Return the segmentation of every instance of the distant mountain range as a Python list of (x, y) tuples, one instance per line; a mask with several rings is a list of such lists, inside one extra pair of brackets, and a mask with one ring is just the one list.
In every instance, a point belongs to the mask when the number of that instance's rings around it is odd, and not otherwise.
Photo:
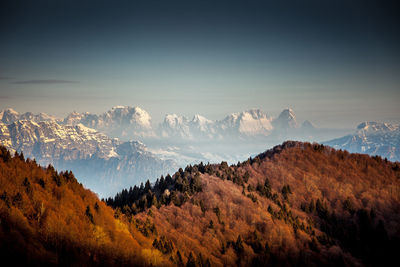
[(117, 106), (104, 113), (99, 115), (88, 113), (79, 113), (75, 112), (71, 113), (63, 120), (63, 124), (70, 125), (75, 125), (80, 123), (88, 127), (96, 129), (114, 137), (118, 137), (124, 139), (146, 139), (150, 138), (195, 140), (233, 138), (239, 138), (270, 135), (274, 129), (283, 129), (287, 130), (297, 128), (297, 123), (296, 118), (292, 110), (288, 109), (283, 111), (281, 115), (276, 119), (268, 116), (260, 110), (255, 109), (229, 115), (221, 120), (213, 121), (197, 114), (191, 120), (183, 116), (175, 114), (167, 114), (162, 122), (158, 126), (153, 128), (151, 121), (151, 116), (144, 110), (138, 107), (121, 106)]
[(172, 171), (178, 166), (172, 160), (162, 160), (148, 150), (144, 144), (136, 141), (123, 142), (115, 138), (111, 138), (104, 134), (80, 124), (74, 125), (62, 125), (53, 120), (36, 122), (32, 120), (18, 120), (8, 124), (0, 123), (0, 143), (12, 151), (21, 151), (27, 156), (35, 159), (39, 164), (44, 165), (52, 164), (59, 169), (71, 169), (78, 175), (83, 183), (103, 196), (111, 194), (130, 184), (153, 178)]
[(289, 108), (284, 110), (275, 118), (258, 109), (252, 109), (245, 111), (231, 114), (220, 120), (211, 120), (199, 114), (194, 115), (192, 119), (176, 114), (167, 114), (164, 119), (160, 124), (153, 126), (151, 117), (148, 112), (138, 107), (121, 106), (117, 106), (104, 113), (99, 115), (88, 113), (82, 113), (72, 112), (61, 122), (66, 125), (75, 125), (80, 123), (88, 127), (96, 129), (112, 137), (117, 137), (124, 140), (140, 140), (153, 142), (155, 140), (167, 140), (171, 143), (179, 143), (189, 141), (194, 142), (198, 142), (214, 140), (221, 142), (235, 140), (254, 140), (254, 138), (265, 140), (266, 136), (275, 144), (283, 141), (289, 138), (302, 140), (308, 138), (322, 140), (327, 136), (341, 136), (333, 129), (323, 129), (314, 127), (309, 121), (304, 121), (301, 125), (297, 120), (296, 116), (293, 110)]
[(400, 161), (400, 126), (387, 123), (369, 122), (364, 122), (359, 125), (354, 133), (346, 136), (329, 141), (324, 143), (337, 149), (343, 149), (353, 153), (364, 153), (372, 155), (378, 155), (384, 158), (386, 158), (392, 161)]
[(259, 136), (268, 136), (271, 132), (273, 128), (271, 122), (273, 120), (261, 111), (256, 109), (232, 114), (219, 121), (212, 121), (200, 115), (195, 115), (191, 121), (185, 117), (174, 114), (170, 114), (166, 116), (163, 123), (159, 126), (158, 130), (161, 136), (165, 138), (172, 138), (181, 137), (185, 139), (220, 139), (237, 137), (239, 138)]
[(307, 120), (300, 124), (293, 110), (288, 108), (284, 110), (276, 117), (269, 116), (261, 110), (255, 109), (231, 114), (220, 120), (210, 120), (200, 115), (196, 115), (191, 119), (175, 114), (166, 115), (164, 121), (154, 127), (150, 114), (139, 107), (117, 106), (101, 115), (72, 112), (65, 118), (59, 119), (43, 113), (35, 114), (29, 112), (21, 114), (9, 108), (0, 113), (0, 143), (13, 151), (23, 151), (27, 156), (35, 158), (42, 165), (53, 164), (59, 169), (71, 169), (81, 178), (85, 185), (104, 196), (115, 192), (128, 184), (141, 182), (167, 173), (177, 167), (200, 162), (219, 162), (223, 160), (234, 163), (255, 155), (259, 151), (267, 147), (271, 147), (286, 140), (296, 140), (316, 142), (322, 142), (335, 148), (373, 155), (379, 155), (393, 161), (400, 160), (400, 141), (399, 126), (382, 123), (362, 123), (356, 130), (326, 129), (316, 127)]
[(231, 114), (219, 120), (211, 120), (199, 114), (194, 115), (192, 119), (176, 114), (167, 114), (162, 122), (157, 125), (152, 123), (152, 119), (148, 112), (139, 107), (117, 106), (104, 113), (99, 115), (88, 113), (81, 113), (73, 112), (60, 122), (65, 125), (76, 125), (80, 123), (104, 133), (111, 137), (116, 137), (122, 140), (139, 140), (146, 144), (150, 150), (164, 159), (171, 159), (183, 166), (187, 164), (203, 162), (218, 162), (224, 159), (231, 163), (246, 159), (266, 147), (271, 147), (286, 140), (321, 141), (339, 137), (349, 133), (349, 130), (316, 128), (309, 120), (299, 123), (293, 110), (289, 108), (285, 109), (275, 118), (258, 109), (252, 109)]
[(191, 119), (175, 114), (167, 114), (162, 123), (153, 127), (151, 115), (140, 107), (116, 106), (110, 110), (99, 115), (87, 112), (83, 113), (73, 112), (69, 114), (63, 119), (58, 119), (45, 113), (35, 114), (29, 112), (20, 114), (12, 109), (6, 109), (0, 113), (0, 121), (5, 124), (9, 124), (19, 120), (31, 120), (35, 122), (46, 121), (57, 121), (57, 123), (64, 125), (76, 125), (81, 124), (87, 127), (95, 129), (106, 134), (111, 137), (116, 137), (123, 140), (178, 140), (191, 140), (196, 142), (206, 140), (245, 139), (263, 138), (268, 136), (274, 138), (284, 139), (293, 136), (300, 136), (314, 134), (316, 138), (327, 133), (319, 133), (323, 130), (332, 130), (316, 128), (310, 121), (305, 121), (300, 125), (293, 110), (289, 108), (282, 111), (279, 116), (275, 118), (258, 109), (252, 109), (245, 111), (231, 114), (220, 120), (211, 120), (197, 114)]

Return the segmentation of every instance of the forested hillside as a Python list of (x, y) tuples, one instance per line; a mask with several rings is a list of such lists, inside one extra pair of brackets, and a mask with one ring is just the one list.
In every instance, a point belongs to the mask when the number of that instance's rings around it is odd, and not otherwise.
[(225, 161), (220, 164), (200, 164), (180, 169), (174, 174), (159, 178), (153, 185), (149, 182), (122, 191), (113, 197), (101, 202), (94, 193), (84, 188), (69, 171), (58, 172), (51, 166), (44, 168), (20, 154), (11, 155), (3, 146), (0, 150), (0, 249), (3, 262), (18, 266), (51, 266), (55, 265), (76, 266), (133, 266), (142, 265), (164, 266), (168, 265), (187, 266), (295, 266), (396, 266), (396, 253), (400, 247), (400, 164), (373, 157), (336, 150), (322, 145), (296, 142), (287, 142), (244, 162), (229, 166)]
[(152, 247), (152, 241), (139, 232), (135, 223), (130, 222), (123, 216), (116, 218), (113, 210), (98, 199), (95, 194), (78, 183), (72, 172), (58, 172), (51, 166), (44, 168), (37, 165), (35, 161), (25, 160), (23, 155), (17, 153), (13, 157), (4, 147), (0, 147), (0, 253), (2, 266), (128, 266), (137, 265), (141, 266), (152, 265), (166, 266), (171, 263), (162, 253)]
[(106, 202), (116, 209), (116, 213), (123, 213), (133, 219), (153, 222), (162, 238), (154, 237), (153, 246), (176, 260), (198, 266), (249, 265), (259, 266), (272, 265), (296, 265), (311, 266), (315, 265), (386, 266), (396, 265), (396, 253), (400, 247), (400, 164), (387, 161), (377, 157), (338, 151), (322, 145), (296, 142), (287, 142), (245, 162), (230, 166), (224, 162), (215, 165), (201, 164), (181, 169), (172, 176), (162, 177), (153, 185), (149, 183), (123, 191)]

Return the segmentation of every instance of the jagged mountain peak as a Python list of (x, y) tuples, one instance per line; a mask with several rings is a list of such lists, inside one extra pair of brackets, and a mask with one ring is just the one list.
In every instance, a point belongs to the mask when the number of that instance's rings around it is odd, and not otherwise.
[(42, 113), (35, 114), (31, 112), (26, 112), (22, 114), (18, 112), (11, 108), (8, 108), (0, 112), (0, 121), (1, 121), (6, 124), (10, 124), (18, 120), (31, 120), (37, 122), (43, 121), (56, 120), (56, 118), (45, 113), (41, 112)]
[(240, 113), (242, 116), (246, 114), (250, 114), (254, 118), (258, 118), (267, 116), (263, 111), (259, 109), (254, 108), (252, 109), (251, 109), (244, 111)]
[(223, 120), (218, 122), (219, 126), (223, 131), (227, 131), (232, 133), (237, 132), (241, 135), (248, 136), (264, 135), (268, 135), (272, 129), (271, 120), (265, 113), (258, 109), (252, 109), (244, 111), (238, 113), (234, 113), (228, 116)]
[(76, 111), (73, 111), (70, 113), (64, 118), (63, 123), (67, 125), (74, 125), (81, 122), (82, 118), (86, 115), (87, 117), (88, 113), (85, 113), (83, 114)]
[(360, 131), (368, 132), (369, 133), (380, 132), (393, 131), (399, 129), (399, 126), (388, 123), (372, 122), (362, 122), (357, 126), (357, 130)]
[(293, 109), (289, 108), (287, 108), (283, 110), (280, 114), (278, 118), (279, 120), (279, 118), (284, 119), (296, 120), (296, 117), (294, 112)]
[(278, 129), (288, 130), (289, 129), (296, 128), (299, 126), (298, 125), (295, 113), (294, 112), (291, 108), (285, 108), (280, 114), (273, 122), (273, 125)]
[(18, 112), (11, 108), (7, 108), (5, 109), (0, 113), (18, 114), (20, 114)]
[(264, 118), (268, 116), (260, 109), (252, 108), (254, 109), (251, 109), (240, 112), (233, 113), (229, 115), (224, 119), (226, 120), (230, 120), (234, 119), (235, 120), (239, 118), (240, 119), (246, 118), (247, 117), (251, 117), (254, 119)]
[(13, 122), (19, 119), (20, 114), (11, 108), (8, 108), (4, 110), (0, 113), (0, 119), (3, 123), (8, 124)]
[(113, 137), (119, 137), (127, 140), (131, 139), (135, 139), (143, 137), (153, 136), (154, 134), (151, 123), (152, 118), (149, 113), (140, 107), (122, 106), (114, 106), (109, 110), (99, 115), (88, 113), (82, 113), (74, 112), (69, 114), (64, 120), (64, 124), (71, 125), (75, 125), (80, 123), (86, 126), (106, 133)]
[(213, 123), (213, 121), (208, 119), (205, 117), (201, 115), (197, 114), (195, 114), (191, 122), (199, 124), (209, 124)]

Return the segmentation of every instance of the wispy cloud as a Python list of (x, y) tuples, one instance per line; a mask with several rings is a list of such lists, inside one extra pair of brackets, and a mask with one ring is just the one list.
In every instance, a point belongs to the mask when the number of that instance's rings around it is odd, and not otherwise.
[(1, 76), (0, 74), (0, 80), (6, 80), (15, 79), (13, 77)]
[(16, 84), (61, 84), (76, 83), (80, 83), (77, 81), (66, 80), (48, 79), (38, 79), (36, 80), (32, 80), (16, 81), (11, 83)]

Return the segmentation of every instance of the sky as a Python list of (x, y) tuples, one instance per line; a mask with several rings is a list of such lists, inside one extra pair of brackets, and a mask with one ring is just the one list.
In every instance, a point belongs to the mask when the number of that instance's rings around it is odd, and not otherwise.
[(198, 113), (212, 119), (221, 119), (229, 113), (258, 108), (275, 117), (286, 107), (291, 107), (300, 119), (307, 119), (321, 127), (353, 128), (363, 121), (400, 122), (400, 60), (399, 7), (395, 1), (330, 1), (326, 0), (280, 1), (172, 1), (84, 1), (40, 1), (2, 0), (0, 4), (0, 110), (10, 107), (20, 112), (44, 112), (61, 117), (72, 111), (101, 113), (117, 105), (140, 106), (151, 114), (154, 122), (160, 122), (167, 113), (181, 114), (190, 117)]

